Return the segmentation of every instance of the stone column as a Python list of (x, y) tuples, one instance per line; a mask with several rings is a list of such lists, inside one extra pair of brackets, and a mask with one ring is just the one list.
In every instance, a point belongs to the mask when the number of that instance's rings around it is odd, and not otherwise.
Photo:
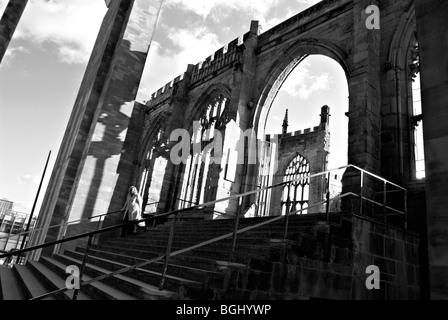
[(0, 63), (1, 63), (10, 41), (11, 40), (17, 26), (25, 8), (29, 0), (10, 0), (4, 12), (0, 21)]
[(431, 299), (448, 299), (448, 147), (448, 54), (448, 19), (448, 2), (444, 0), (416, 0), (416, 12), (421, 75), (422, 108), (424, 129), (425, 166), (426, 172), (426, 199), (428, 230), (430, 288)]
[[(352, 56), (353, 70), (349, 76), (349, 110), (347, 114), (349, 118), (348, 163), (377, 174), (380, 172), (380, 135), (381, 121), (380, 117), (381, 101), (380, 72), (380, 49), (381, 35), (379, 29), (370, 29), (365, 25), (369, 16), (366, 12), (367, 7), (375, 2), (365, 0), (355, 1), (353, 12), (353, 49)], [(361, 175), (358, 170), (347, 169), (342, 180), (344, 193), (351, 191), (356, 193), (360, 192)], [(352, 202), (348, 198), (344, 198), (343, 205), (344, 210), (359, 210), (355, 208), (359, 203), (357, 199)], [(351, 208), (347, 207), (353, 205)]]
[[(103, 21), (70, 118), (39, 215), (38, 227), (61, 224), (78, 219), (82, 219), (120, 209), (125, 201), (127, 190), (135, 172), (136, 151), (138, 140), (138, 132), (128, 129), (141, 110), (134, 108), (135, 100), (146, 59), (161, 6), (162, 0), (119, 0), (110, 2), (108, 11)], [(34, 239), (35, 244), (56, 239), (63, 232), (62, 228), (54, 228)]]

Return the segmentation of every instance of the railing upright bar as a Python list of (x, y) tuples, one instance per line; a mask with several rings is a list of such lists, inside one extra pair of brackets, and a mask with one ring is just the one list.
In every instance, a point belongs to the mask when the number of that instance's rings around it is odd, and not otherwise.
[[(96, 230), (99, 230), (101, 226), (102, 222), (102, 218), (104, 217), (100, 217), (98, 221)], [(100, 235), (100, 234), (96, 234), (98, 235), (95, 235), (95, 239), (94, 242), (96, 245), (99, 239)]]
[(387, 189), (387, 183), (385, 182), (383, 182), (383, 209), (384, 221), (386, 224), (387, 220), (387, 214), (386, 216), (387, 210), (387, 195), (386, 197)]
[(231, 251), (232, 256), (232, 260), (233, 260), (233, 256), (235, 252), (236, 248), (237, 236), (239, 226), (239, 222), (241, 211), (242, 203), (243, 203), (242, 199), (244, 197), (242, 197), (240, 198), (239, 199), (239, 203), (237, 213), (235, 219), (234, 231), (233, 235), (232, 252)]
[(326, 216), (327, 222), (329, 222), (329, 218), (330, 200), (330, 179), (331, 175), (330, 172), (328, 172), (327, 177), (327, 184), (326, 189), (327, 187), (326, 198)]
[[(81, 282), (85, 267), (88, 255), (92, 244), (93, 236), (94, 235), (89, 235), (88, 241), (86, 247), (83, 257), (83, 259), (80, 267), (79, 276), (79, 282)], [(77, 300), (79, 290), (81, 290), (75, 288), (74, 291), (72, 300)]]
[(283, 239), (286, 240), (288, 231), (289, 222), (290, 204), (290, 190), (291, 182), (288, 187), (288, 194), (286, 203), (285, 218), (285, 227)]
[(405, 223), (404, 225), (406, 231), (407, 229), (408, 220), (407, 207), (407, 189), (404, 189), (404, 212)]
[[(86, 285), (95, 282), (103, 280), (109, 277), (124, 273), (159, 261), (163, 260), (164, 256), (160, 256), (155, 258), (141, 262), (129, 267), (114, 271), (111, 273), (99, 276), (95, 278), (82, 282), (81, 285)], [(186, 248), (180, 249), (171, 253), (170, 256), (177, 256), (184, 253), (222, 240), (227, 239), (233, 236), (233, 232), (226, 234)], [(242, 228), (237, 231), (239, 233), (243, 233), (277, 221), (285, 217), (281, 215), (273, 218), (268, 221), (264, 221), (255, 225), (250, 226)], [(69, 290), (72, 290), (65, 287), (42, 295), (37, 297), (32, 298), (29, 300), (39, 300), (52, 295)], [(347, 196), (356, 196), (356, 193), (349, 192), (343, 195), (336, 196), (335, 199), (341, 199)], [(295, 211), (291, 213), (296, 214), (301, 210), (295, 210)], [(315, 205), (320, 205), (325, 202), (322, 202)], [(307, 209), (314, 207), (313, 205)]]
[(168, 266), (169, 259), (171, 251), (172, 244), (175, 230), (175, 226), (177, 218), (177, 215), (174, 215), (174, 216), (171, 223), (169, 236), (164, 260), (164, 265), (159, 286), (159, 290), (163, 290), (165, 282)]
[(361, 174), (360, 189), (360, 215), (362, 215), (363, 211), (363, 197), (364, 181), (364, 172), (365, 171), (361, 170)]

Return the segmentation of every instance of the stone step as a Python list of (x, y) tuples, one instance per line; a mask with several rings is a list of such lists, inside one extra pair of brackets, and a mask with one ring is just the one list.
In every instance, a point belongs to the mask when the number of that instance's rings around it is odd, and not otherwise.
[[(105, 242), (102, 242), (93, 247), (99, 250), (135, 256), (147, 259), (154, 258), (154, 255), (164, 255), (166, 252), (166, 247), (154, 245), (150, 243), (129, 243), (117, 241), (109, 241)], [(231, 258), (232, 254), (232, 247), (231, 243), (222, 244), (218, 243), (214, 243), (185, 252), (184, 254), (191, 256), (200, 256), (218, 260), (227, 260)], [(239, 262), (244, 263), (249, 256), (265, 256), (265, 255), (271, 243), (263, 243), (256, 245), (237, 243), (236, 249), (233, 257)], [(184, 246), (173, 246), (171, 252), (173, 252), (189, 247), (186, 245)], [(84, 249), (78, 247), (76, 251), (84, 252)], [(141, 252), (143, 256), (139, 256)]]
[(26, 300), (27, 298), (24, 291), (22, 289), (19, 281), (18, 276), (15, 270), (11, 268), (0, 266), (0, 300)]
[[(194, 227), (205, 228), (218, 226), (225, 227), (229, 227), (233, 228), (235, 226), (236, 220), (232, 219), (228, 219), (224, 220), (206, 220), (194, 222), (190, 222), (180, 221), (176, 220), (175, 224), (180, 227), (189, 228)], [(245, 226), (254, 225), (262, 223), (265, 223), (259, 227), (278, 225), (276, 226), (284, 226), (287, 217), (272, 217), (270, 219), (266, 219), (257, 221), (253, 219), (239, 219), (239, 226)], [(288, 223), (293, 225), (300, 226), (309, 226), (320, 223), (327, 222), (326, 216), (321, 216), (312, 218), (308, 218), (299, 216), (289, 216)], [(154, 227), (150, 227), (150, 229), (155, 230), (160, 230), (167, 229), (171, 226), (172, 222), (170, 222), (162, 225), (158, 225)], [(342, 217), (338, 216), (339, 217), (331, 217), (328, 222), (334, 225), (340, 225)], [(275, 221), (270, 221), (275, 218)]]
[[(107, 245), (104, 246), (100, 244), (94, 247), (94, 248), (98, 250), (105, 251), (115, 254), (120, 254), (137, 257), (148, 260), (161, 256), (165, 255), (165, 247), (163, 250), (155, 251), (153, 247), (149, 246), (145, 248), (133, 249), (125, 245), (118, 247)], [(208, 259), (230, 261), (232, 256), (230, 252), (226, 252), (218, 251), (211, 249), (206, 249), (200, 248), (192, 250), (182, 254), (188, 256), (203, 257)], [(255, 256), (260, 257), (260, 254), (252, 253), (248, 254), (245, 250), (244, 252), (236, 252), (234, 255), (234, 261), (240, 263), (245, 263), (250, 256)], [(82, 253), (84, 252), (84, 248), (79, 248), (79, 247), (75, 250)]]
[[(165, 283), (165, 290), (158, 290), (161, 274), (147, 270), (141, 269), (135, 270), (135, 269), (125, 273), (106, 278), (102, 282), (114, 287), (128, 294), (133, 295), (137, 298), (145, 300), (168, 299), (176, 299), (185, 294), (196, 296), (200, 295), (202, 290), (202, 283), (178, 277), (167, 275)], [(114, 271), (88, 263), (85, 265), (85, 273), (91, 277), (97, 277)], [(76, 265), (81, 265), (81, 260), (65, 255), (55, 255), (54, 257), (59, 261)], [(130, 266), (112, 261), (108, 262), (122, 267), (121, 268), (129, 267)]]
[[(39, 276), (33, 272), (32, 268), (28, 265), (14, 265), (14, 269), (17, 273), (20, 285), (23, 289), (27, 300), (33, 298), (40, 296), (49, 292), (45, 286), (40, 280)], [(56, 296), (50, 296), (43, 299), (44, 300), (56, 300)]]
[[(95, 300), (138, 300), (133, 296), (125, 293), (117, 289), (112, 286), (105, 284), (101, 282), (96, 282), (82, 286), (82, 290), (86, 292)], [(60, 275), (67, 275), (65, 272), (67, 265), (75, 265), (79, 267), (79, 264), (76, 264), (72, 261), (68, 264), (57, 260), (51, 257), (42, 257), (41, 259), (42, 263), (55, 272)], [(81, 280), (86, 281), (93, 279), (84, 273)]]
[[(155, 252), (160, 252), (165, 253), (167, 241), (168, 240), (161, 237), (153, 238), (143, 238), (135, 236), (131, 238), (107, 239), (101, 241), (98, 245), (117, 247), (127, 247), (133, 249), (146, 251), (151, 249)], [(272, 233), (268, 233), (272, 237), (263, 237), (260, 235), (238, 235), (236, 241), (236, 247), (238, 251), (246, 250), (250, 250), (271, 244), (273, 240), (283, 239), (284, 234)], [(173, 238), (172, 246), (175, 250), (189, 247), (210, 240), (210, 238), (192, 237), (188, 238), (184, 237), (177, 237), (176, 234)], [(211, 243), (202, 248), (209, 250), (210, 249), (226, 252), (230, 251), (233, 246), (233, 236)], [(286, 238), (297, 242), (301, 242), (303, 238), (314, 239), (316, 238), (314, 236), (304, 233), (299, 232), (293, 233), (290, 232)]]
[[(157, 236), (158, 237), (144, 238), (136, 236), (134, 237), (130, 237), (123, 239), (121, 238), (117, 239), (113, 238), (109, 239), (105, 239), (100, 243), (105, 244), (116, 245), (120, 246), (122, 244), (131, 245), (135, 244), (139, 245), (158, 246), (166, 247), (168, 241), (167, 237)], [(209, 240), (209, 238), (205, 237), (181, 237), (174, 236), (173, 239), (172, 245), (176, 247), (186, 247), (194, 245)], [(251, 236), (248, 235), (245, 237), (238, 235), (237, 240), (237, 245), (243, 244), (248, 245), (258, 245), (262, 243), (269, 243), (270, 239), (260, 236), (255, 235)], [(233, 244), (233, 236), (228, 238), (224, 239), (215, 243), (224, 246), (228, 246)], [(296, 234), (289, 234), (288, 238), (293, 239), (299, 239), (305, 237), (310, 237), (310, 235), (300, 233)]]
[[(205, 223), (192, 224), (188, 224), (181, 222), (175, 222), (175, 229), (185, 230), (189, 231), (194, 230), (209, 230), (224, 229), (233, 231), (235, 226), (235, 221), (224, 222), (216, 221), (217, 222)], [(290, 218), (288, 222), (289, 227), (294, 227), (298, 228), (303, 227), (311, 227), (320, 223), (324, 223), (326, 220), (318, 221), (311, 220), (303, 221), (299, 220)], [(285, 218), (277, 221), (265, 224), (257, 227), (256, 229), (265, 230), (276, 228), (284, 228), (286, 222)], [(172, 224), (167, 224), (162, 227), (150, 228), (152, 227), (147, 228), (148, 231), (159, 232), (167, 232), (170, 228)], [(250, 226), (254, 226), (256, 223), (243, 222), (238, 223), (239, 229), (244, 228)], [(330, 224), (336, 226), (340, 225), (340, 222), (330, 221)]]
[[(214, 271), (207, 269), (201, 269), (186, 265), (181, 265), (173, 263), (169, 263), (167, 267), (167, 274), (175, 277), (182, 278), (198, 282), (203, 282), (208, 285), (211, 284), (221, 288), (225, 286), (226, 273)], [(100, 267), (115, 271), (123, 268), (123, 266), (129, 266), (146, 261), (146, 260), (124, 255), (119, 255), (104, 251), (95, 250), (91, 250), (87, 262)], [(153, 271), (160, 274), (163, 272), (164, 262), (155, 262), (137, 269), (136, 270), (142, 269)], [(83, 255), (82, 253), (74, 251), (65, 251), (64, 254), (80, 260), (82, 259)], [(137, 271), (135, 274), (140, 277)]]
[[(41, 282), (45, 285), (49, 292), (64, 288), (66, 287), (65, 279), (69, 276), (66, 274), (62, 277), (53, 271), (42, 263), (37, 261), (28, 261), (28, 264), (33, 271), (36, 275), (40, 276)], [(64, 291), (66, 292), (56, 294), (55, 297), (59, 300), (72, 300), (73, 296), (73, 291)], [(77, 300), (92, 300), (92, 298), (86, 294), (83, 290), (79, 290), (78, 293)]]

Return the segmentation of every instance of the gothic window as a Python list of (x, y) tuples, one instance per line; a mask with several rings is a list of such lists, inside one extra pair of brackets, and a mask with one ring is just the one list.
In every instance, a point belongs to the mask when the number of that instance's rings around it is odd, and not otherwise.
[(220, 128), (227, 123), (227, 115), (226, 108), (227, 99), (222, 95), (220, 95), (215, 98), (211, 100), (207, 107), (202, 112), (199, 120), (200, 126), (199, 128), (200, 132), (196, 132), (193, 134), (198, 134), (202, 139), (202, 141), (208, 141), (214, 138), (214, 130)]
[(412, 81), (411, 87), (412, 89), (412, 117), (411, 115), (412, 134), (411, 138), (413, 142), (414, 172), (415, 178), (420, 179), (425, 177), (424, 145), (423, 138), (423, 127), (421, 97), (420, 74), (419, 75), (420, 68), (419, 63), (418, 44), (417, 41), (411, 50), (411, 54), (410, 73)]
[(146, 212), (155, 212), (160, 201), (164, 201), (166, 199), (160, 199), (160, 194), (162, 186), (163, 177), (167, 163), (166, 157), (164, 157), (165, 147), (165, 142), (163, 139), (164, 131), (161, 127), (151, 140), (144, 164), (145, 169), (144, 170), (140, 186), (144, 190), (140, 190), (140, 194), (143, 194), (143, 206)]
[(210, 159), (214, 156), (214, 149), (206, 150), (203, 148), (215, 139), (215, 129), (220, 131), (227, 122), (227, 114), (226, 106), (229, 100), (223, 95), (218, 95), (210, 100), (205, 107), (199, 117), (199, 119), (195, 119), (196, 125), (193, 125), (192, 143), (200, 144), (201, 147), (199, 153), (193, 146), (192, 151), (193, 151), (187, 159), (184, 182), (182, 189), (179, 207), (182, 208), (196, 204), (202, 203), (207, 201), (207, 194), (206, 190), (209, 188), (208, 183), (210, 182), (209, 175), (212, 171)]
[[(309, 163), (305, 157), (298, 155), (290, 162), (287, 168), (283, 179), (284, 182), (291, 181), (291, 182), (285, 185), (283, 190), (282, 205), (282, 214), (285, 214), (289, 205), (289, 212), (290, 212), (307, 208), (309, 197), (309, 178), (304, 178), (310, 175), (310, 167)], [(307, 210), (304, 210), (300, 213), (306, 213)]]

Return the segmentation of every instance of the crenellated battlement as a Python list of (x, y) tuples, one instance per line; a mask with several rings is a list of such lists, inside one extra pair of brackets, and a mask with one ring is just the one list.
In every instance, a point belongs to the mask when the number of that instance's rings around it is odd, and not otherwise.
[(250, 32), (249, 32), (244, 35), (237, 38), (218, 50), (213, 54), (202, 61), (195, 65), (192, 76), (192, 83), (195, 83), (216, 72), (222, 68), (229, 65), (238, 59), (240, 55), (238, 49), (244, 42), (249, 36)]
[[(238, 48), (246, 41), (250, 34), (249, 32), (233, 40), (202, 61), (193, 66), (191, 82), (193, 84), (229, 65), (240, 58), (240, 53)], [(172, 95), (174, 84), (182, 81), (185, 77), (185, 73), (184, 73), (162, 87), (152, 94), (150, 101), (157, 99), (164, 99)]]
[(320, 131), (325, 131), (325, 129), (323, 129), (319, 126), (315, 126), (315, 127), (303, 129), (305, 130), (300, 130), (292, 132), (289, 132), (285, 134), (267, 134), (265, 135), (266, 141), (270, 141), (276, 137), (279, 139), (283, 138), (292, 137), (294, 136), (295, 137), (300, 135), (312, 133), (316, 133)]
[(155, 93), (151, 94), (151, 98), (149, 99), (147, 103), (151, 100), (151, 103), (156, 103), (158, 99), (158, 101), (163, 100), (169, 97), (173, 94), (174, 90), (174, 85), (184, 80), (185, 76), (185, 73), (180, 75), (156, 91)]

